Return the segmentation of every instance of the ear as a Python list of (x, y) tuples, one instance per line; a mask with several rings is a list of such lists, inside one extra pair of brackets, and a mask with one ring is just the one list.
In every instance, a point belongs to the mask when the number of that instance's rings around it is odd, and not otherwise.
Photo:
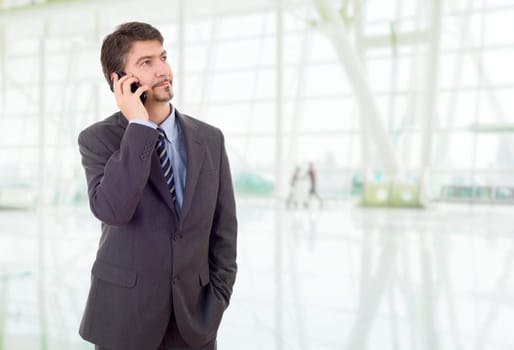
[(118, 74), (116, 72), (112, 72), (110, 75), (110, 79), (109, 86), (111, 91), (114, 92), (114, 86), (113, 88), (114, 82), (114, 80), (117, 76), (119, 80)]
[(110, 75), (110, 80), (112, 81), (116, 78), (120, 79), (118, 78), (120, 78), (116, 72), (112, 72)]

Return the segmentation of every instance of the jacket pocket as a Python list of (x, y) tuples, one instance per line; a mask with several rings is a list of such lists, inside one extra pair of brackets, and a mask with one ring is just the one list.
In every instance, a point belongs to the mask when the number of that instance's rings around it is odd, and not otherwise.
[(104, 262), (100, 260), (96, 260), (92, 268), (92, 275), (97, 278), (116, 285), (124, 287), (131, 288), (135, 286), (137, 277), (137, 272), (133, 270), (123, 268)]

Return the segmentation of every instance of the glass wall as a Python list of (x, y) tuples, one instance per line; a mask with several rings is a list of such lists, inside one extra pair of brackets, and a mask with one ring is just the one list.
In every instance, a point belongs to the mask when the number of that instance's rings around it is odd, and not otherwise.
[[(1, 67), (2, 81), (0, 128), (10, 131), (0, 140), (1, 184), (7, 201), (35, 203), (42, 195), (48, 203), (69, 203), (84, 200), (84, 183), (76, 146), (77, 133), (87, 125), (111, 114), (116, 108), (101, 72), (98, 52), (103, 36), (119, 23), (133, 18), (120, 14), (114, 18), (102, 15), (101, 11), (86, 7), (71, 8), (64, 16), (37, 17), (38, 10), (27, 16), (3, 16)], [(431, 199), (447, 198), (488, 186), (488, 192), (513, 184), (513, 131), (510, 116), (514, 77), (507, 73), (514, 54), (514, 43), (509, 35), (514, 6), (507, 3), (454, 2), (443, 5), (433, 140), (429, 173), (429, 195)], [(225, 133), (240, 193), (269, 193), (274, 183), (276, 110), (276, 47), (275, 12), (273, 7), (244, 11), (217, 10), (210, 15), (197, 13), (186, 4), (184, 31), (179, 30), (176, 14), (152, 21), (165, 35), (172, 66), (176, 72), (175, 89), (183, 94), (176, 97), (179, 109), (220, 127)], [(283, 140), (286, 180), (295, 166), (305, 167), (311, 160), (319, 168), (321, 192), (341, 199), (351, 194), (356, 179), (363, 175), (363, 142), (371, 148), (371, 166), (380, 178), (380, 161), (370, 140), (361, 138), (362, 120), (354, 91), (332, 41), (318, 28), (324, 23), (314, 2), (286, 4), (283, 38), (284, 67), (283, 132), (279, 137)], [(346, 29), (362, 61), (369, 86), (403, 176), (418, 177), (422, 171), (421, 158), (425, 129), (425, 111), (431, 10), (426, 2), (371, 1), (360, 7), (349, 5), (341, 11), (346, 17)], [(410, 33), (419, 33), (417, 41), (407, 45), (393, 38)], [(183, 62), (179, 62), (180, 38), (184, 34)], [(387, 38), (388, 45), (373, 45), (373, 38)], [(243, 185), (253, 181), (257, 187)]]

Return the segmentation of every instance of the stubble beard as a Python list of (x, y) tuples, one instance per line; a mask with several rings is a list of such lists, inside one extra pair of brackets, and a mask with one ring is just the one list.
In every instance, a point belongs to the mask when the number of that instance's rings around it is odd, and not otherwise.
[(159, 93), (154, 92), (154, 97), (155, 101), (160, 102), (170, 102), (174, 95), (172, 90), (170, 86), (169, 86), (165, 88), (163, 92), (159, 92)]

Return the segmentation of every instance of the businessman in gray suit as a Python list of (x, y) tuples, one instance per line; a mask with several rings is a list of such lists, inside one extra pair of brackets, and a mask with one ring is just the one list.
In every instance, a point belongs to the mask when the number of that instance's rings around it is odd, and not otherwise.
[(163, 37), (157, 29), (146, 23), (130, 22), (121, 25), (103, 40), (101, 55), (103, 72), (112, 89), (120, 111), (82, 131), (79, 136), (79, 146), (86, 175), (91, 212), (101, 221), (102, 234), (92, 270), (91, 285), (79, 333), (85, 339), (95, 344), (97, 350), (155, 350), (216, 349), (216, 336), (223, 314), (229, 303), (236, 275), (236, 244), (237, 224), (235, 202), (229, 166), (222, 133), (216, 128), (179, 112), (170, 102), (173, 96), (173, 76), (163, 45)]

